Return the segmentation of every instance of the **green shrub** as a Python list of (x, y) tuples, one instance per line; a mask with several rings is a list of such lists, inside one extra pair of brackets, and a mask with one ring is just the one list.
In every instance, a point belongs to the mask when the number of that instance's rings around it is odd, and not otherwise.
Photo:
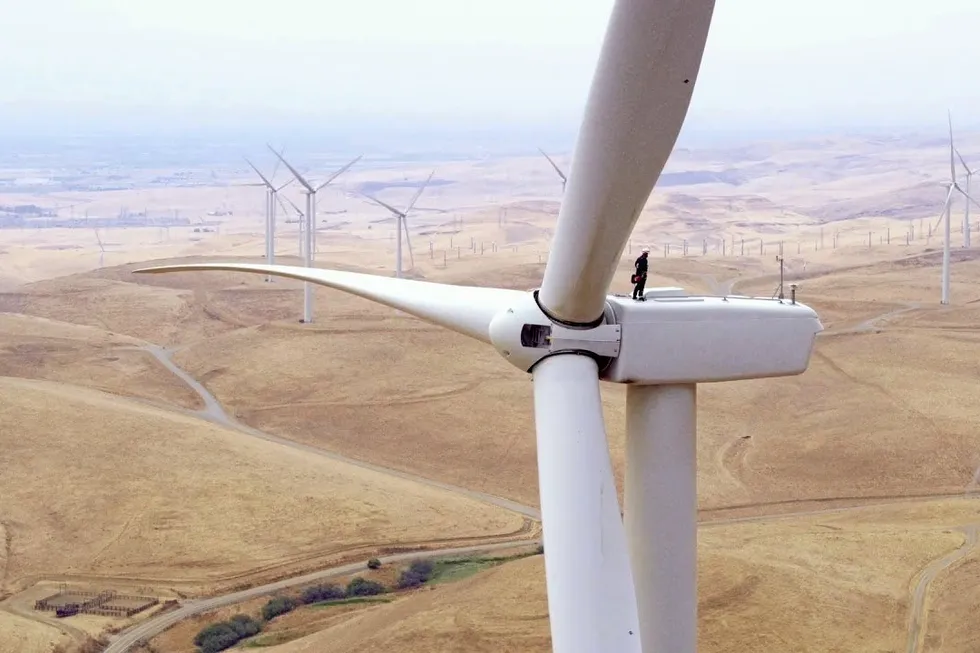
[(419, 587), (431, 579), (435, 566), (433, 562), (419, 559), (412, 562), (409, 567), (400, 574), (397, 584), (397, 589), (406, 589)]
[(239, 614), (234, 616), (227, 622), (232, 629), (243, 639), (250, 637), (259, 633), (262, 628), (261, 623), (249, 616), (243, 614)]
[(276, 617), (290, 612), (296, 607), (297, 603), (295, 599), (288, 597), (277, 597), (267, 602), (262, 609), (262, 616), (265, 621), (270, 621)]
[(381, 561), (377, 558), (372, 558), (368, 560), (367, 565), (368, 568), (374, 570), (379, 569), (382, 565)]
[(261, 631), (261, 624), (247, 615), (240, 614), (233, 617), (228, 621), (212, 624), (201, 630), (194, 638), (194, 643), (199, 649), (201, 653), (217, 653), (233, 646), (243, 639), (256, 634)]
[(374, 596), (385, 592), (385, 587), (379, 583), (367, 580), (360, 577), (356, 577), (351, 580), (346, 589), (346, 593), (347, 597), (353, 597)]
[(336, 585), (331, 584), (327, 585), (319, 585), (307, 588), (303, 593), (301, 601), (305, 604), (310, 604), (342, 599), (346, 597), (346, 593), (344, 589)]

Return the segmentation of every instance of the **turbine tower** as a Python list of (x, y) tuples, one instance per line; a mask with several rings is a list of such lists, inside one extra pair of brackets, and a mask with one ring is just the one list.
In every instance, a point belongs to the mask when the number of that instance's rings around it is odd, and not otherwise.
[[(275, 175), (275, 169), (271, 178), (267, 178), (249, 159), (245, 158), (248, 164), (263, 182), (259, 185), (266, 187), (265, 243), (266, 263), (272, 266), (275, 262), (275, 228), (277, 193), (294, 181), (290, 179), (278, 187), (273, 184), (271, 180)], [(266, 282), (272, 282), (272, 275), (266, 275)]]
[[(315, 238), (316, 194), (362, 158), (360, 155), (341, 168), (315, 188), (277, 152), (270, 145), (269, 148), (290, 171), (299, 183), (303, 186), (306, 197), (305, 232), (301, 249), (305, 267), (309, 268), (313, 266), (315, 246)], [(312, 288), (308, 280), (304, 285), (304, 297), (303, 322), (307, 324), (313, 322)]]
[[(297, 220), (290, 221), (287, 216), (286, 223), (298, 223), (298, 236), (299, 240), (298, 245), (298, 249), (299, 257), (303, 260), (304, 252), (305, 232), (304, 227), (305, 217), (303, 212), (288, 196), (284, 196), (285, 199), (290, 205), (297, 215)], [(285, 208), (280, 201), (280, 206), (288, 213)]]
[[(645, 303), (606, 293), (632, 230), (672, 150), (688, 110), (712, 16), (714, 0), (615, 0), (585, 111), (541, 286), (535, 291), (458, 286), (322, 269), (234, 263), (204, 263), (143, 269), (138, 272), (221, 270), (276, 274), (339, 289), (403, 311), (493, 346), (506, 360), (532, 376), (548, 604), (555, 653), (695, 653), (697, 630), (696, 384), (801, 374), (806, 370), (820, 325), (816, 312), (801, 304), (765, 298), (687, 296), (680, 288), (650, 289)], [(627, 384), (625, 509), (621, 514), (603, 421), (599, 380)]]
[[(971, 248), (970, 215), (970, 203), (968, 200), (965, 205), (963, 224), (963, 248)], [(966, 185), (965, 192), (968, 197), (970, 194), (972, 177), (976, 172), (980, 171), (980, 168), (971, 169), (957, 149), (956, 154), (966, 172)]]
[(540, 148), (538, 148), (539, 152), (546, 158), (558, 174), (562, 181), (562, 193), (564, 194), (567, 182), (567, 178), (565, 174), (561, 169), (554, 161), (551, 157)]
[(410, 240), (410, 234), (407, 223), (407, 215), (414, 207), (417, 201), (431, 180), (434, 174), (434, 169), (428, 177), (419, 187), (404, 211), (399, 210), (388, 204), (370, 195), (360, 194), (366, 199), (388, 210), (395, 216), (397, 233), (396, 256), (396, 278), (402, 278), (403, 274), (402, 249), (402, 236), (403, 230), (407, 242), (412, 269), (414, 267), (414, 257)]
[(967, 216), (970, 202), (977, 203), (957, 182), (951, 115), (948, 111), (949, 139), (949, 149), (950, 181), (945, 183), (948, 189), (942, 211), (933, 230), (938, 226), (940, 221), (944, 220), (944, 229), (941, 290), (941, 305), (948, 305), (950, 294), (950, 258), (951, 236), (951, 206), (955, 191), (963, 195), (967, 208)]

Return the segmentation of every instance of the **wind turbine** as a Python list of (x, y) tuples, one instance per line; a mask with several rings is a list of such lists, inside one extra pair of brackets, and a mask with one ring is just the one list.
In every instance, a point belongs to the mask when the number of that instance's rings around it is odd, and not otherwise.
[[(970, 215), (970, 203), (968, 200), (965, 205), (963, 224), (963, 248), (971, 248)], [(965, 192), (968, 197), (970, 194), (972, 177), (976, 172), (980, 171), (980, 168), (971, 169), (962, 156), (957, 148), (956, 154), (966, 172), (966, 187)]]
[(388, 210), (395, 216), (397, 233), (396, 258), (396, 278), (402, 278), (403, 274), (402, 255), (402, 235), (403, 229), (408, 247), (412, 268), (414, 268), (414, 256), (412, 250), (407, 220), (408, 213), (413, 209), (417, 201), (434, 175), (434, 169), (428, 177), (419, 187), (404, 211), (398, 209), (370, 195), (360, 194), (366, 199)]
[(105, 248), (97, 229), (94, 229), (95, 234), (98, 244), (100, 250), (99, 259), (99, 267), (102, 268), (104, 264), (104, 260)]
[[(341, 174), (346, 171), (362, 158), (360, 155), (341, 168), (315, 188), (277, 152), (270, 145), (269, 148), (290, 171), (296, 179), (305, 188), (306, 202), (305, 237), (301, 249), (305, 267), (313, 267), (315, 240), (316, 193), (328, 185)], [(309, 282), (304, 282), (304, 299), (303, 322), (308, 324), (313, 321), (312, 304), (312, 288)]]
[[(696, 476), (696, 383), (803, 374), (821, 325), (815, 312), (802, 304), (766, 298), (688, 296), (679, 288), (650, 289), (646, 303), (607, 293), (629, 236), (667, 160), (686, 116), (713, 12), (714, 0), (616, 0), (594, 77), (541, 286), (535, 291), (458, 286), (322, 269), (234, 263), (204, 263), (143, 269), (138, 272), (221, 270), (277, 274), (342, 290), (411, 314), (493, 346), (507, 361), (532, 375), (548, 602), (553, 646), (555, 653), (694, 653), (697, 633), (696, 557), (697, 511)], [(625, 510), (621, 513), (606, 439), (598, 380), (627, 384)]]
[(956, 176), (955, 153), (951, 119), (951, 115), (948, 111), (949, 137), (949, 147), (950, 181), (945, 183), (948, 189), (942, 211), (933, 229), (935, 229), (945, 217), (944, 226), (941, 295), (941, 305), (949, 305), (951, 226), (951, 207), (955, 190), (963, 195), (967, 208), (967, 216), (970, 202), (977, 203), (970, 195), (959, 186)]
[(562, 181), (562, 193), (564, 194), (567, 182), (567, 178), (565, 174), (554, 161), (551, 157), (540, 148), (538, 148), (539, 152), (546, 158), (558, 174)]
[[(266, 263), (272, 266), (275, 262), (275, 226), (277, 193), (293, 181), (289, 180), (277, 187), (272, 183), (271, 179), (262, 174), (259, 170), (249, 159), (245, 158), (246, 162), (261, 179), (263, 184), (258, 184), (266, 187), (266, 205), (265, 228), (266, 250)], [(272, 282), (272, 275), (266, 275), (266, 282)], [(275, 169), (271, 177), (275, 178)]]

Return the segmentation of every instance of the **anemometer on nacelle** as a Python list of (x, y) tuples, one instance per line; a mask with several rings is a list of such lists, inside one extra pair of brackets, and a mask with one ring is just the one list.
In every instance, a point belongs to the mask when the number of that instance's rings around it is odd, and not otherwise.
[(804, 304), (772, 299), (736, 296), (720, 297), (690, 296), (681, 288), (661, 288), (648, 290), (645, 303), (613, 295), (607, 297), (603, 323), (593, 328), (572, 328), (558, 324), (549, 319), (537, 304), (535, 293), (529, 293), (495, 316), (490, 325), (490, 339), (499, 352), (518, 368), (530, 372), (538, 362), (550, 356), (573, 352), (591, 356), (598, 362), (603, 380), (616, 383), (655, 385), (727, 381), (801, 374), (807, 367), (816, 336), (822, 329), (816, 313)]

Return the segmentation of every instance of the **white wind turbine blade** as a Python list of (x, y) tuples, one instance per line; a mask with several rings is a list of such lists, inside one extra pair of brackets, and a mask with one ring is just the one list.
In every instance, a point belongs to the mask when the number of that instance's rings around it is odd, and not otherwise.
[(960, 162), (965, 170), (968, 174), (972, 175), (973, 173), (959, 151), (958, 148), (954, 148), (955, 153)]
[(954, 184), (956, 182), (956, 178), (954, 154), (954, 149), (953, 134), (951, 118), (951, 113), (948, 109), (949, 142), (950, 156), (950, 164), (951, 180)]
[(980, 203), (979, 203), (969, 194), (964, 190), (957, 184), (954, 187), (959, 193), (963, 195), (965, 199), (971, 202), (978, 207), (980, 207)]
[(288, 219), (288, 215), (289, 211), (283, 202), (283, 198), (276, 194), (274, 196), (280, 208), (282, 209), (283, 213), (287, 215), (287, 221)]
[(412, 210), (428, 184), (434, 175), (434, 169), (417, 190), (404, 212), (401, 213), (402, 226), (404, 230), (410, 257), (411, 268), (414, 269), (414, 256), (410, 238), (410, 229), (407, 220), (408, 213)]
[[(304, 214), (302, 210), (287, 196), (283, 196), (287, 203), (288, 202), (295, 212), (299, 218), (303, 218)], [(289, 212), (283, 206), (284, 211)], [(277, 200), (279, 197), (277, 194)], [(281, 206), (281, 200), (280, 203)]]
[(286, 148), (285, 149), (285, 145), (283, 148), (279, 150), (277, 158), (275, 162), (273, 171), (270, 180), (274, 180), (278, 171), (280, 165), (280, 161), (279, 157), (283, 156)]
[(955, 186), (951, 185), (947, 194), (945, 201), (944, 201), (942, 210), (935, 224), (932, 228), (932, 231), (934, 231), (938, 228), (942, 221), (945, 216), (948, 207), (952, 200), (953, 194), (956, 189)]
[(602, 318), (606, 293), (631, 231), (670, 154), (683, 123), (697, 78), (715, 0), (616, 0), (590, 92), (539, 295), (540, 302), (553, 319), (572, 324), (591, 324)]
[(410, 269), (414, 269), (414, 256), (412, 247), (411, 243), (410, 234), (409, 228), (407, 222), (407, 217), (403, 216), (401, 219), (402, 221), (409, 253), (410, 255)]
[(243, 157), (246, 162), (261, 179), (262, 179), (263, 185), (272, 190), (275, 190), (275, 187), (270, 180), (263, 175), (260, 171), (247, 157)]
[(403, 212), (377, 198), (366, 194), (358, 193), (362, 197), (367, 200), (386, 209), (398, 218), (405, 216)]
[(309, 193), (315, 193), (314, 189), (304, 177), (294, 168), (277, 152), (269, 144), (268, 147), (293, 175)]
[(94, 229), (95, 235), (100, 249), (103, 253), (105, 251), (103, 242), (102, 241), (97, 229)]
[(537, 150), (546, 158), (562, 180), (563, 188), (567, 183), (567, 178), (565, 174), (552, 158), (540, 148)]
[(424, 182), (419, 187), (403, 213), (406, 216), (414, 207), (423, 192), (434, 175), (434, 169)]
[(337, 171), (327, 179), (314, 189), (318, 191), (329, 184), (339, 176), (348, 170), (361, 159), (363, 155), (359, 155), (354, 159)]
[(533, 370), (540, 492), (548, 602), (554, 652), (596, 652), (637, 653), (641, 650), (636, 600), (625, 535), (605, 433), (596, 361), (586, 356), (562, 355), (543, 359)]
[(315, 268), (292, 266), (237, 263), (203, 263), (154, 267), (135, 270), (136, 273), (159, 273), (189, 271), (222, 270), (275, 275), (315, 283), (350, 293), (405, 312), (434, 324), (440, 325), (486, 343), (490, 343), (488, 330), (490, 322), (497, 313), (526, 294), (520, 291), (494, 288), (458, 286)]

